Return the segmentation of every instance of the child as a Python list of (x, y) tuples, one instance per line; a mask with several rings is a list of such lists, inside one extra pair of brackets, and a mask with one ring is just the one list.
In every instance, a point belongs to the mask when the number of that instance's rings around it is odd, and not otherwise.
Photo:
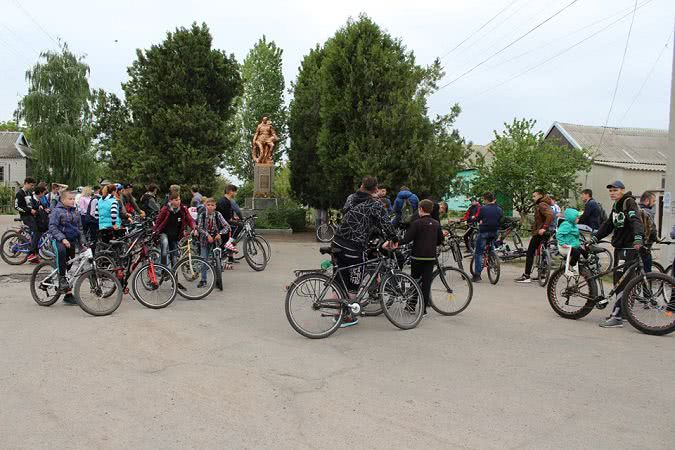
[(571, 277), (578, 273), (578, 269), (577, 264), (581, 253), (580, 236), (580, 232), (576, 223), (581, 215), (579, 211), (573, 208), (566, 208), (563, 214), (563, 220), (556, 232), (556, 236), (560, 253), (564, 256), (567, 256), (566, 263), (565, 275)]
[[(162, 263), (168, 264), (168, 256), (171, 252), (175, 253), (178, 247), (178, 243), (185, 233), (187, 225), (194, 232), (196, 226), (186, 207), (181, 204), (180, 194), (176, 192), (172, 192), (169, 197), (169, 203), (161, 209), (158, 217), (155, 223), (153, 231), (160, 236), (160, 244)], [(171, 259), (176, 258), (174, 254)]]
[[(219, 244), (222, 240), (221, 235), (225, 235), (229, 238), (224, 247), (231, 251), (237, 251), (233, 244), (231, 236), (231, 228), (220, 212), (216, 211), (216, 201), (212, 198), (204, 198), (205, 202), (205, 210), (198, 215), (197, 227), (200, 237), (200, 253), (202, 258), (208, 259), (211, 250), (214, 244)], [(202, 287), (206, 285), (206, 266), (202, 271), (202, 279), (197, 287)], [(232, 265), (229, 263), (223, 267), (227, 270), (232, 270)]]
[(64, 297), (64, 302), (71, 304), (77, 304), (72, 295), (68, 292), (69, 286), (65, 276), (66, 272), (67, 262), (74, 257), (76, 248), (80, 244), (82, 237), (82, 227), (80, 214), (75, 206), (75, 198), (74, 193), (67, 191), (62, 191), (59, 202), (52, 212), (49, 218), (49, 231), (52, 236), (52, 243), (55, 249), (55, 254), (59, 275), (59, 292), (68, 294)]
[(404, 238), (401, 244), (413, 243), (412, 251), (411, 272), (411, 276), (416, 279), (421, 279), (420, 286), (422, 290), (424, 301), (424, 314), (427, 315), (427, 307), (430, 302), (430, 291), (436, 259), (436, 252), (437, 246), (442, 244), (444, 238), (441, 228), (440, 223), (431, 217), (434, 205), (432, 201), (426, 199), (419, 202), (419, 218), (413, 222), (407, 230)]

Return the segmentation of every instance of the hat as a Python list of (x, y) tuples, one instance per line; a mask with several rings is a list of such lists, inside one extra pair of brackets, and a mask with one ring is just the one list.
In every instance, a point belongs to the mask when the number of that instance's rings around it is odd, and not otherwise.
[(120, 183), (116, 183), (114, 184), (117, 190), (122, 189), (122, 185)]
[(613, 188), (618, 189), (625, 189), (625, 186), (622, 181), (618, 180), (617, 180), (612, 183), (607, 185), (606, 188), (609, 189)]

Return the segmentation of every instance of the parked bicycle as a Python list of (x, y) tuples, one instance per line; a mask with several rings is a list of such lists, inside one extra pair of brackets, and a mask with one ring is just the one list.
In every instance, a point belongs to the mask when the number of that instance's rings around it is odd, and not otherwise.
[[(26, 262), (31, 251), (31, 235), (30, 230), (27, 226), (22, 224), (20, 227), (12, 228), (4, 232), (0, 241), (0, 255), (5, 262), (10, 265), (21, 265)], [(41, 237), (38, 246), (39, 255), (41, 259), (50, 260), (54, 259), (54, 253), (49, 232), (44, 232)], [(15, 218), (16, 223), (22, 219)]]
[(316, 237), (318, 241), (323, 243), (327, 243), (331, 242), (334, 238), (338, 228), (340, 221), (339, 214), (337, 213), (333, 214), (330, 210), (328, 213), (328, 221), (322, 223), (317, 227), (316, 232)]
[[(502, 227), (499, 232), (499, 236), (495, 242), (495, 250), (501, 261), (508, 261), (527, 256), (527, 251), (523, 244), (522, 240), (519, 233), (521, 226), (519, 219), (509, 218), (505, 218)], [(513, 244), (513, 247), (508, 244), (507, 239), (510, 238)]]
[(258, 215), (253, 215), (244, 219), (243, 223), (235, 238), (234, 245), (238, 248), (238, 253), (234, 255), (235, 260), (245, 259), (250, 267), (256, 271), (264, 271), (271, 257), (271, 247), (267, 240), (256, 233), (255, 226), (255, 221)]

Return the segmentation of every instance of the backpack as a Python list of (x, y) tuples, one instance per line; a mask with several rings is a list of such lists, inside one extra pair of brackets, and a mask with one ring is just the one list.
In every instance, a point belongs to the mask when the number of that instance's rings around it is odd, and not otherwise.
[[(642, 223), (644, 235), (644, 242), (649, 245), (651, 236), (655, 229), (655, 225), (653, 220), (650, 215), (638, 206), (638, 216)], [(624, 204), (624, 210), (623, 212), (625, 217), (628, 218), (629, 216), (628, 214), (629, 210), (627, 207), (628, 200)]]
[(408, 198), (407, 197), (404, 201), (401, 211), (401, 223), (405, 224), (409, 224), (411, 221), (414, 214), (414, 211), (412, 206)]

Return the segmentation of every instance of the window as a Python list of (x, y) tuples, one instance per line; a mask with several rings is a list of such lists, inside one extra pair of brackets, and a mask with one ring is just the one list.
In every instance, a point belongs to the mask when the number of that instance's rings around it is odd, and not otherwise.
[(5, 181), (5, 168), (4, 166), (0, 166), (0, 183), (4, 183)]

